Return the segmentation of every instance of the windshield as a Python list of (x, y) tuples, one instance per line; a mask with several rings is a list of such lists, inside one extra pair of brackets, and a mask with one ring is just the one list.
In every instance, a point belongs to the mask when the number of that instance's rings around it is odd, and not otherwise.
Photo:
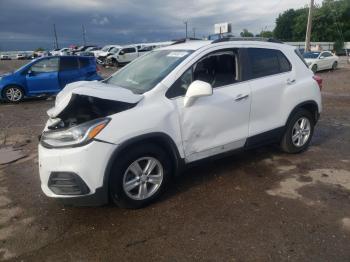
[(152, 89), (167, 75), (178, 65), (187, 57), (194, 51), (188, 50), (163, 50), (159, 51), (154, 51), (142, 56), (130, 64), (120, 71), (116, 73), (109, 78), (105, 81), (106, 83), (125, 88), (130, 90), (134, 93), (138, 94), (142, 94)]
[(303, 55), (304, 58), (311, 59), (315, 59), (319, 56), (320, 52), (305, 52)]
[(110, 46), (106, 46), (102, 48), (101, 51), (105, 51), (103, 52), (109, 51), (107, 50), (111, 47)]

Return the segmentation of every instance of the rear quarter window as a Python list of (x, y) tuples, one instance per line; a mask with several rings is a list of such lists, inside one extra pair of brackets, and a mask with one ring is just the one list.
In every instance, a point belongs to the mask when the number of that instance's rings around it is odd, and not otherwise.
[(73, 57), (61, 57), (60, 60), (60, 71), (75, 70), (79, 68), (78, 62), (77, 58)]

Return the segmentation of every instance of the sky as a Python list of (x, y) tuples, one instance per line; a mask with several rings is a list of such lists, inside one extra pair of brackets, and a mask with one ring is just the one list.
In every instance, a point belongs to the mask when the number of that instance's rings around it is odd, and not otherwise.
[[(184, 21), (188, 21), (188, 34), (192, 36), (194, 27), (196, 37), (202, 37), (214, 33), (214, 23), (228, 22), (232, 24), (232, 33), (238, 36), (244, 27), (255, 34), (263, 30), (273, 30), (278, 14), (290, 8), (299, 8), (307, 5), (308, 0), (173, 0), (56, 0), (0, 0), (0, 50), (31, 50), (41, 47), (52, 50), (54, 41), (53, 26), (55, 23), (60, 47), (83, 43), (82, 24), (85, 28), (87, 43), (102, 46), (106, 44), (127, 44), (131, 43), (163, 41), (185, 37), (185, 26)], [(315, 3), (321, 3), (321, 0), (316, 0)]]

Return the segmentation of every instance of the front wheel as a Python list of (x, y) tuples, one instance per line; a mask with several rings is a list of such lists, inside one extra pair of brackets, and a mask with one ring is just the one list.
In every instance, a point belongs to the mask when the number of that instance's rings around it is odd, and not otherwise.
[(337, 61), (336, 63), (335, 61), (332, 66), (332, 70), (336, 70), (338, 65)]
[(167, 154), (161, 147), (151, 144), (146, 144), (138, 147), (131, 148), (118, 158), (116, 159), (116, 163), (112, 170), (110, 181), (110, 196), (114, 203), (120, 207), (125, 208), (132, 208), (134, 209), (143, 207), (156, 200), (165, 189), (171, 176), (171, 161)]
[(16, 86), (9, 86), (5, 88), (4, 87), (3, 93), (3, 97), (7, 102), (16, 103), (22, 101), (24, 97), (24, 93), (22, 89), (20, 87)]
[(288, 123), (280, 145), (282, 150), (287, 153), (299, 153), (307, 149), (311, 141), (313, 135), (314, 127), (315, 123), (314, 118), (310, 112), (303, 109), (301, 109), (294, 114)]

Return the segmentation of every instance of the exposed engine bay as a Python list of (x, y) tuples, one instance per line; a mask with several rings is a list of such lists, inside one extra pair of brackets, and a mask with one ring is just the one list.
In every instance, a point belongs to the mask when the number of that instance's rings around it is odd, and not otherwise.
[(72, 127), (94, 119), (105, 117), (116, 113), (121, 112), (133, 107), (138, 103), (130, 103), (112, 100), (105, 99), (86, 95), (76, 94), (73, 93), (68, 105), (54, 118), (50, 119), (51, 123), (48, 127), (49, 130), (55, 130)]

